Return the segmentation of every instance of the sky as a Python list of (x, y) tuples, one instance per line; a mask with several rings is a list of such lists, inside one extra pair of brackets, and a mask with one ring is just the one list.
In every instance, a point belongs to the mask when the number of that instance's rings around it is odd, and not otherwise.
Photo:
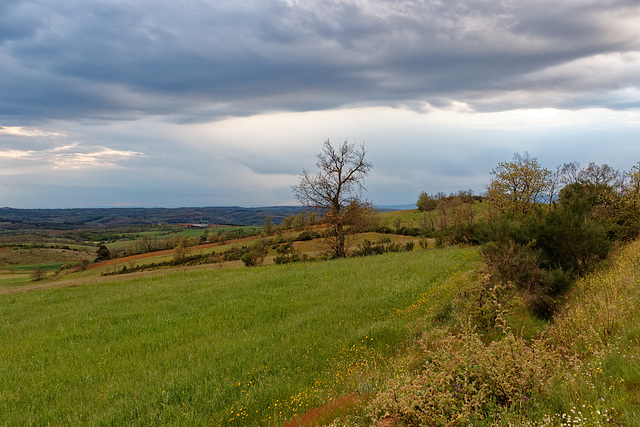
[(484, 192), (496, 165), (526, 151), (549, 170), (568, 162), (607, 164), (624, 172), (640, 161), (640, 3), (636, 0), (281, 0), (5, 0), (0, 3), (0, 206), (31, 208), (139, 206), (267, 206), (296, 204), (292, 190), (303, 170), (316, 171), (315, 161), (324, 141), (364, 144), (367, 159), (373, 164), (363, 197), (377, 205), (413, 204), (422, 190), (431, 193), (472, 189), (477, 195)]

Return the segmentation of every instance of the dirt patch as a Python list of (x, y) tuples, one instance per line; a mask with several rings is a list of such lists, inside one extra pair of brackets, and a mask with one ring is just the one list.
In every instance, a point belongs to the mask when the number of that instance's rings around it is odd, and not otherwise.
[(361, 407), (369, 400), (369, 396), (359, 393), (351, 393), (339, 397), (318, 408), (313, 409), (304, 414), (296, 417), (289, 422), (284, 424), (284, 427), (302, 427), (321, 426), (329, 423), (339, 417), (347, 415), (351, 413), (357, 408)]

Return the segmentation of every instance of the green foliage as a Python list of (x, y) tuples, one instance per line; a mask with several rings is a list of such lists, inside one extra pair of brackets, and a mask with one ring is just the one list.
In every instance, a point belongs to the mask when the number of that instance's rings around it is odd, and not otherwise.
[(433, 196), (423, 191), (419, 196), (418, 200), (416, 205), (421, 212), (426, 212), (431, 211), (436, 209), (438, 202), (436, 196)]
[(96, 256), (95, 262), (97, 262), (110, 259), (111, 255), (110, 251), (108, 247), (104, 245), (101, 245), (97, 251), (97, 258)]
[(241, 259), (246, 266), (258, 266), (263, 264), (264, 259), (268, 252), (269, 244), (267, 240), (262, 239), (255, 243), (246, 253), (242, 255)]
[(539, 164), (536, 158), (525, 152), (525, 155), (514, 154), (512, 162), (500, 162), (491, 173), (494, 177), (487, 189), (487, 198), (490, 205), (496, 214), (513, 213), (520, 215), (525, 215), (532, 211), (535, 205), (548, 199), (548, 191), (551, 184), (551, 172)]
[(266, 236), (271, 236), (276, 233), (276, 228), (271, 217), (267, 216), (264, 221), (263, 230), (263, 234)]
[(308, 241), (320, 237), (320, 235), (318, 232), (311, 230), (307, 230), (302, 232), (297, 236), (295, 240), (298, 241)]
[(284, 244), (279, 245), (277, 249), (277, 254), (274, 258), (274, 264), (285, 264), (297, 262), (307, 260), (308, 258), (306, 254), (302, 254), (294, 249), (292, 241)]
[[(636, 426), (640, 420), (637, 390), (640, 386), (640, 317), (637, 307), (640, 303), (640, 242), (636, 241), (615, 255), (608, 268), (578, 279), (564, 306), (554, 320), (526, 338), (513, 332), (526, 329), (515, 326), (520, 306), (513, 297), (515, 289), (500, 283), (494, 285), (486, 275), (471, 282), (454, 301), (452, 311), (456, 321), (448, 321), (446, 326), (426, 329), (421, 342), (423, 367), (416, 372), (409, 372), (388, 382), (386, 389), (379, 393), (369, 408), (375, 426), (454, 426), (463, 425), (486, 426), (601, 426), (605, 425)], [(569, 279), (562, 270), (552, 270), (546, 277), (558, 288), (566, 287)]]
[(541, 221), (534, 230), (534, 237), (538, 246), (541, 250), (543, 261), (547, 268), (559, 267), (566, 271), (573, 272), (578, 275), (582, 275), (606, 257), (610, 249), (610, 244), (605, 227), (600, 223), (588, 217), (589, 209), (588, 202), (584, 200), (577, 200), (570, 203), (563, 204), (545, 214)]
[(353, 256), (366, 256), (377, 255), (390, 252), (402, 252), (400, 251), (411, 252), (414, 248), (414, 242), (411, 241), (403, 243), (399, 242), (392, 242), (390, 238), (386, 237), (381, 237), (376, 243), (366, 239), (361, 243), (357, 247), (351, 254)]

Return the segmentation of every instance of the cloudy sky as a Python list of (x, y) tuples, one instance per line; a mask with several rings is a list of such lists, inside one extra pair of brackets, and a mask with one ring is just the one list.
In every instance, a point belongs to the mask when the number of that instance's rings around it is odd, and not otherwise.
[(637, 0), (242, 0), (5, 0), (0, 3), (0, 206), (27, 207), (284, 205), (293, 203), (291, 188), (304, 168), (312, 171), (323, 141), (364, 143), (373, 168), (367, 180), (366, 198), (380, 205), (415, 203), (419, 193), (469, 189), (482, 193), (496, 164), (526, 150), (549, 169), (568, 161), (605, 163), (625, 171), (640, 160), (640, 5)]

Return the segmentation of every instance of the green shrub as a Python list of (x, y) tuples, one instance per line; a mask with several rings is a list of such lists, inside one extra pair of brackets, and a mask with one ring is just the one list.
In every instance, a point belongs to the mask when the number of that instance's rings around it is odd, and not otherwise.
[(243, 261), (246, 266), (258, 266), (263, 264), (266, 254), (267, 256), (269, 244), (267, 240), (259, 240), (247, 251), (241, 256), (241, 260)]
[(294, 249), (293, 245), (291, 242), (284, 244), (277, 247), (277, 254), (274, 258), (274, 264), (284, 264), (297, 262), (302, 261), (307, 259), (306, 254), (302, 254)]
[(551, 210), (545, 215), (534, 231), (537, 245), (541, 250), (542, 260), (547, 268), (559, 267), (566, 271), (570, 271), (578, 275), (582, 275), (607, 256), (610, 249), (610, 243), (605, 228), (602, 224), (587, 218), (588, 206), (584, 203), (577, 202)]
[(381, 237), (377, 242), (373, 242), (365, 238), (365, 241), (358, 245), (357, 249), (352, 252), (352, 256), (364, 256), (377, 255), (390, 252), (408, 252), (413, 251), (415, 243), (411, 241), (403, 243), (397, 242), (393, 243), (389, 237)]
[(307, 230), (300, 233), (295, 240), (298, 241), (308, 241), (320, 237), (319, 233), (315, 231), (309, 230)]

